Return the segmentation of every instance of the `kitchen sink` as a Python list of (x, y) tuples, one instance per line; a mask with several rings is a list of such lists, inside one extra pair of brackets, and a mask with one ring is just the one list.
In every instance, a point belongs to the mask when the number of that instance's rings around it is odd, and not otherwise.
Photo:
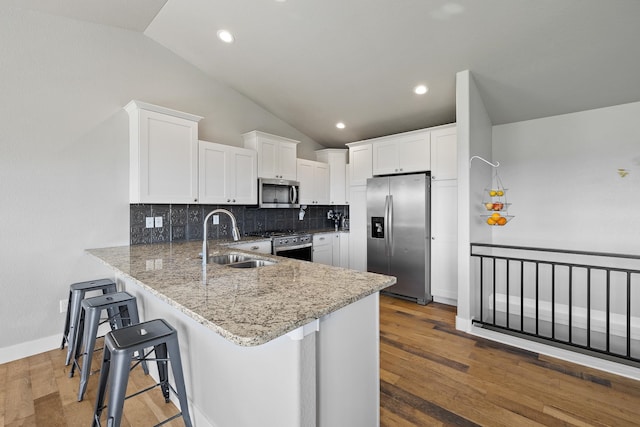
[(224, 254), (222, 255), (209, 256), (208, 263), (214, 263), (223, 265), (227, 265), (233, 263), (248, 261), (254, 259), (246, 255), (238, 254)]
[(223, 265), (234, 268), (254, 268), (276, 264), (276, 261), (257, 259), (241, 254), (232, 254), (226, 254), (209, 256), (208, 263), (213, 263)]
[(240, 262), (233, 263), (227, 264), (228, 267), (237, 268), (254, 268), (276, 264), (276, 261), (263, 260), (259, 259), (248, 259), (248, 260)]

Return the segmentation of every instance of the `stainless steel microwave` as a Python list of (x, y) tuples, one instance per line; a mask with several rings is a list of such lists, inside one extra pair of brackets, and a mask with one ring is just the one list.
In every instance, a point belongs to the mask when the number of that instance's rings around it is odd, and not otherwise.
[(259, 207), (264, 208), (299, 208), (299, 182), (289, 180), (260, 178), (258, 192), (259, 202)]

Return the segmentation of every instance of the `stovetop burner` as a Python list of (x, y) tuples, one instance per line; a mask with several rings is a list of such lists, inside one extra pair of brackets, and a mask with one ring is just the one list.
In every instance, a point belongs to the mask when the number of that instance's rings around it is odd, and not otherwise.
[(264, 231), (256, 231), (247, 233), (248, 236), (261, 237), (276, 237), (296, 235), (304, 232), (298, 232), (291, 230), (274, 230)]

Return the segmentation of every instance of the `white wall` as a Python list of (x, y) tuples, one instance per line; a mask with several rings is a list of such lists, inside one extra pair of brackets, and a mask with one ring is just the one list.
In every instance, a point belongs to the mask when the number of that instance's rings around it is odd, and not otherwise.
[(0, 258), (0, 363), (58, 345), (65, 317), (59, 313), (58, 300), (67, 298), (69, 283), (100, 277), (108, 277), (109, 273), (83, 254), (85, 248), (128, 244), (128, 117), (122, 108), (131, 98), (203, 116), (200, 126), (200, 138), (232, 145), (242, 145), (241, 133), (257, 129), (300, 140), (299, 157), (315, 159), (314, 150), (322, 147), (235, 91), (216, 82), (140, 33), (15, 9), (8, 9), (0, 16)]
[[(501, 163), (499, 173), (505, 186), (509, 188), (508, 201), (512, 204), (508, 212), (516, 217), (504, 227), (493, 227), (493, 242), (499, 244), (511, 244), (592, 251), (640, 254), (640, 102), (498, 126), (493, 126), (493, 158)], [(629, 173), (624, 179), (617, 173), (619, 168), (627, 169)]]

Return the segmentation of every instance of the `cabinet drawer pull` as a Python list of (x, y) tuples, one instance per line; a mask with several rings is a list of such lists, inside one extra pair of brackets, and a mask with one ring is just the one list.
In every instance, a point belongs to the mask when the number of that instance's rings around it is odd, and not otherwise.
[(254, 250), (258, 250), (259, 248), (259, 246), (252, 246), (251, 249)]

